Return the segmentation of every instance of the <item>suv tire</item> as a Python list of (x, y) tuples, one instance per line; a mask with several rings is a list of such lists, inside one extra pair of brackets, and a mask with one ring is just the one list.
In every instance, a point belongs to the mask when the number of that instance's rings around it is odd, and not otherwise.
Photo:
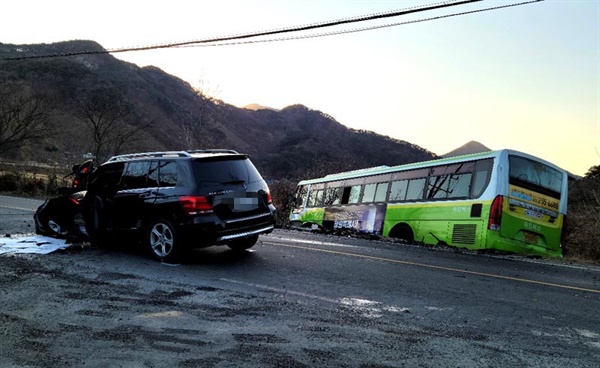
[(150, 222), (145, 233), (145, 243), (151, 255), (157, 260), (168, 263), (176, 260), (181, 251), (180, 247), (181, 247), (176, 231), (176, 229), (170, 221), (164, 219), (161, 219)]
[(252, 235), (254, 236), (245, 237), (233, 240), (229, 243), (228, 242), (228, 247), (233, 250), (236, 251), (243, 251), (248, 249), (254, 246), (256, 243), (258, 239), (258, 235)]

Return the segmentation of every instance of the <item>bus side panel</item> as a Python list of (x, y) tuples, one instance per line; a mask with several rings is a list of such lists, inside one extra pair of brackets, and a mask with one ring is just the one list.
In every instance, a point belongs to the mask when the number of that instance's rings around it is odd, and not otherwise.
[(323, 219), (323, 224), (328, 230), (341, 229), (353, 229), (359, 232), (377, 234), (381, 234), (384, 218), (386, 211), (386, 203), (379, 203), (377, 204), (370, 204), (348, 205), (331, 207), (326, 209)]
[(302, 226), (306, 226), (312, 224), (316, 224), (322, 227), (323, 223), (323, 219), (325, 211), (325, 208), (312, 208), (310, 209), (306, 209), (294, 220), (300, 222)]
[(428, 204), (409, 204), (389, 205), (384, 224), (384, 236), (389, 236), (395, 225), (405, 224), (411, 227), (415, 241), (432, 245), (449, 245), (472, 249), (480, 249), (485, 248), (485, 233), (487, 229), (487, 220), (489, 216), (490, 203), (486, 201), (471, 202), (460, 202)]
[(421, 206), (416, 205), (404, 204), (389, 204), (387, 207), (384, 223), (383, 232), (383, 236), (390, 237), (390, 232), (394, 226), (405, 223), (409, 225), (415, 232), (416, 224), (416, 219), (419, 219), (420, 214), (422, 211)]

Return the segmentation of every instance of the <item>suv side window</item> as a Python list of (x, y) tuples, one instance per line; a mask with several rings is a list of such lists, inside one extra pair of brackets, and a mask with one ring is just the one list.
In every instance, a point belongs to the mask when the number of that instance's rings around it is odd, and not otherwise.
[(128, 163), (124, 174), (122, 178), (121, 184), (121, 188), (126, 190), (131, 189), (145, 188), (150, 165), (150, 161), (139, 161)]
[(159, 187), (159, 178), (158, 161), (154, 160), (152, 161), (151, 161), (148, 175), (147, 180), (147, 187), (150, 188), (155, 188)]
[(173, 187), (177, 185), (178, 178), (177, 165), (177, 161), (160, 161), (159, 170), (159, 187)]
[(94, 171), (92, 182), (90, 183), (89, 190), (96, 192), (103, 195), (111, 195), (115, 193), (123, 172), (124, 167), (124, 163), (118, 163), (109, 165), (105, 166), (101, 166), (95, 173)]

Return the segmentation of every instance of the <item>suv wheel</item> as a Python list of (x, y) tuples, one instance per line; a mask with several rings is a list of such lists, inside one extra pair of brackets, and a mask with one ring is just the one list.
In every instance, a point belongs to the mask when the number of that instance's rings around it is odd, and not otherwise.
[(250, 248), (255, 245), (258, 239), (258, 235), (252, 235), (254, 236), (245, 237), (233, 240), (229, 243), (228, 242), (228, 247), (233, 250), (236, 251), (242, 251)]
[(158, 260), (165, 262), (169, 262), (175, 260), (179, 251), (179, 244), (175, 228), (169, 221), (161, 219), (151, 222), (147, 228), (145, 241), (152, 256)]
[(63, 236), (67, 235), (67, 231), (62, 228), (58, 221), (52, 218), (47, 221), (47, 227), (50, 231), (51, 234), (55, 236)]

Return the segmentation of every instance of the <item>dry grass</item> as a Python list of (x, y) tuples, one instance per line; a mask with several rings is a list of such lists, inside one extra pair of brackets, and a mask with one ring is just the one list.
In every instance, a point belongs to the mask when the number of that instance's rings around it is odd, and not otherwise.
[(269, 183), (269, 185), (274, 205), (277, 209), (277, 225), (283, 227), (289, 225), (289, 216), (291, 208), (290, 197), (294, 194), (296, 187), (296, 183), (286, 179), (282, 179)]
[(563, 239), (564, 256), (569, 258), (588, 261), (596, 263), (600, 263), (600, 178), (586, 178), (570, 184), (568, 214)]

